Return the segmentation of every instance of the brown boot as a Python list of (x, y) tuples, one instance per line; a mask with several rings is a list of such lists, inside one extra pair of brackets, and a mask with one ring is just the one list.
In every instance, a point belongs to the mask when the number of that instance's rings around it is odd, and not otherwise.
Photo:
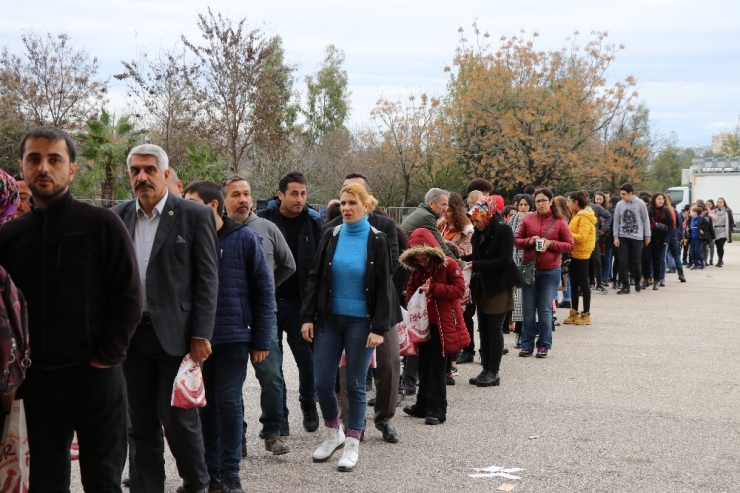
[(579, 317), (575, 322), (575, 324), (580, 325), (589, 325), (591, 324), (591, 320), (590, 313), (586, 312), (582, 312)]
[(579, 314), (576, 310), (572, 309), (570, 309), (570, 315), (566, 318), (565, 318), (563, 323), (566, 324), (575, 324), (579, 318)]

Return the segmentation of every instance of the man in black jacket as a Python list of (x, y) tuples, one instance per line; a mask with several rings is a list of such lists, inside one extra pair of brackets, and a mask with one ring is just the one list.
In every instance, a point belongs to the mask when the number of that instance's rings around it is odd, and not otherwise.
[[(399, 442), (399, 436), (391, 421), (395, 414), (395, 410), (399, 401), (404, 396), (400, 386), (400, 358), (398, 336), (393, 327), (387, 334), (382, 344), (376, 347), (376, 360), (377, 366), (374, 373), (376, 388), (374, 423), (376, 428), (382, 432), (384, 440), (390, 443), (395, 443)], [(398, 267), (399, 250), (396, 226), (392, 219), (371, 212), (368, 216), (369, 224), (386, 235), (390, 247), (391, 269), (390, 274), (392, 277)], [(371, 192), (370, 185), (367, 179), (362, 175), (354, 173), (346, 176), (343, 186), (355, 183), (365, 187), (366, 191)], [(340, 368), (340, 375), (342, 395), (342, 415), (346, 417), (348, 399), (346, 391), (345, 373), (344, 368)], [(343, 223), (343, 218), (340, 216), (324, 226), (326, 230)]]
[[(282, 352), (282, 334), (285, 333), (299, 371), (299, 399), (303, 416), (303, 428), (310, 433), (318, 430), (319, 420), (316, 403), (313, 354), (299, 344), (302, 339), (301, 330), (301, 320), (299, 315), (308, 273), (321, 238), (322, 224), (319, 213), (307, 206), (307, 180), (301, 172), (290, 172), (280, 180), (278, 199), (270, 201), (266, 210), (258, 211), (257, 215), (276, 224), (287, 242), (296, 263), (296, 272), (276, 288), (278, 331), (278, 338)], [(283, 420), (287, 420), (289, 413), (287, 406), (287, 392), (284, 388)]]
[(77, 201), (69, 193), (69, 184), (74, 178), (76, 169), (74, 144), (68, 135), (57, 128), (39, 127), (28, 132), (22, 140), (20, 168), (31, 192), (31, 211), (0, 228), (0, 264), (6, 268), (28, 301), (32, 364), (18, 393), (24, 401), (29, 441), (31, 491), (61, 491), (70, 489), (70, 443), (76, 430), (83, 460), (80, 464), (84, 491), (119, 491), (126, 450), (125, 382), (121, 366), (141, 313), (141, 289), (133, 244), (121, 220), (110, 211)]

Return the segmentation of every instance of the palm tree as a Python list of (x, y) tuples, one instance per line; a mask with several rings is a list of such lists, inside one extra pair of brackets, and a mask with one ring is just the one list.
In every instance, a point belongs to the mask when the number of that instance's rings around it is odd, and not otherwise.
[(102, 108), (100, 118), (91, 119), (86, 124), (86, 131), (76, 135), (82, 143), (83, 150), (79, 154), (85, 161), (78, 188), (82, 191), (88, 193), (94, 193), (99, 191), (99, 197), (110, 204), (117, 199), (122, 199), (130, 196), (130, 187), (126, 179), (125, 166), (127, 156), (130, 150), (146, 131), (136, 130), (130, 115), (123, 116), (117, 120)]

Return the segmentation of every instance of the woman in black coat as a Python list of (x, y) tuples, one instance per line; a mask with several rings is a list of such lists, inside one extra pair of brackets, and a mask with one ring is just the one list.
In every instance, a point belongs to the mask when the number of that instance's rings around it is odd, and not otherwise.
[(514, 235), (511, 229), (497, 212), (497, 206), (493, 197), (484, 197), (474, 204), (468, 213), (476, 229), (472, 239), (472, 254), (462, 258), (467, 262), (465, 270), (472, 270), (471, 285), (471, 296), (476, 304), (480, 339), (480, 352), (483, 369), (479, 375), (469, 380), (469, 384), (481, 387), (500, 385), (499, 369), (503, 352), (504, 340), (502, 330), (507, 311), (514, 309), (513, 289), (515, 282), (512, 269), (516, 268), (513, 261)]

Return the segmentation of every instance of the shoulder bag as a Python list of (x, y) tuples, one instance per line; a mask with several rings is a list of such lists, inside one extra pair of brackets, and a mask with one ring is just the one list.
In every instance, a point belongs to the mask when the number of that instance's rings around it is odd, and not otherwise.
[[(534, 286), (535, 280), (535, 271), (540, 252), (538, 250), (534, 260), (528, 262), (524, 262), (516, 267), (518, 275), (516, 287), (521, 288)], [(555, 217), (553, 217), (544, 234), (544, 238), (546, 238), (554, 222)]]

